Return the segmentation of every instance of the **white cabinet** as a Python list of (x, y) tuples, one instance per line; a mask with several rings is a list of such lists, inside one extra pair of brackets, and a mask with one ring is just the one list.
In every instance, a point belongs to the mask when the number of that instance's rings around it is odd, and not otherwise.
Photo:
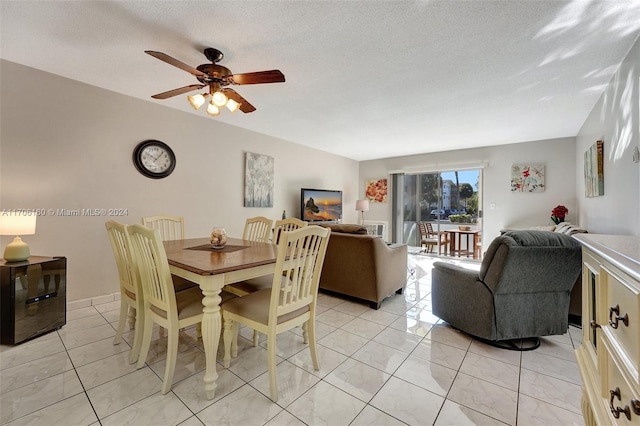
[(587, 234), (580, 234), (573, 237), (582, 243), (583, 251), (583, 303), (582, 326), (583, 334), (582, 345), (575, 351), (583, 383), (582, 408), (585, 423), (591, 425), (640, 425), (640, 242), (640, 237)]

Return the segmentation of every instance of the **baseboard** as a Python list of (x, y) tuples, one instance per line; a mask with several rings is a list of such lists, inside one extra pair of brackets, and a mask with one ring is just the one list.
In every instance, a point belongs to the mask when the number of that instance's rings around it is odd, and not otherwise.
[(105, 295), (71, 301), (67, 301), (67, 311), (71, 310), (98, 305), (111, 302), (120, 300), (120, 292), (116, 292), (109, 295)]

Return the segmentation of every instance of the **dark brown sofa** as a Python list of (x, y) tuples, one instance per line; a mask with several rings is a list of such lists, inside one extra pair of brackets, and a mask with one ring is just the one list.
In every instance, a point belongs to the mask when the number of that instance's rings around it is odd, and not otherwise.
[(330, 224), (332, 225), (322, 225), (331, 228), (331, 232), (319, 285), (320, 289), (345, 295), (368, 301), (373, 309), (378, 309), (382, 300), (395, 292), (401, 294), (406, 284), (407, 276), (407, 244), (388, 244), (378, 236), (367, 235), (366, 228), (356, 225)]

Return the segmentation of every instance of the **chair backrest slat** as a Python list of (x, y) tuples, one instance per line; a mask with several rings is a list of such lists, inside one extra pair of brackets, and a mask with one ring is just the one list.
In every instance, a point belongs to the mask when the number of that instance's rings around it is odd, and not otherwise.
[(276, 220), (274, 227), (274, 234), (273, 241), (275, 244), (279, 244), (280, 234), (283, 232), (291, 231), (297, 229), (308, 226), (308, 222), (306, 222), (296, 218), (286, 218), (288, 219)]
[(271, 299), (270, 323), (277, 322), (278, 317), (316, 302), (320, 276), (330, 233), (330, 229), (317, 226), (308, 226), (299, 229), (282, 233), (279, 245)]
[(271, 231), (273, 220), (260, 216), (258, 217), (248, 218), (246, 221), (243, 233), (243, 239), (256, 242), (268, 242)]
[(152, 229), (136, 224), (127, 228), (131, 244), (135, 264), (140, 277), (142, 290), (144, 295), (145, 311), (152, 307), (157, 311), (165, 311), (167, 319), (172, 315), (176, 315), (175, 321), (177, 321), (176, 299), (166, 254), (158, 229)]
[(129, 293), (130, 296), (140, 294), (139, 281), (137, 280), (130, 254), (130, 242), (127, 233), (127, 225), (122, 224), (115, 221), (109, 221), (105, 224), (117, 267), (121, 289)]
[(429, 222), (422, 222), (425, 224), (427, 231), (427, 236), (431, 236), (436, 234), (435, 233), (433, 229), (432, 224)]
[(425, 222), (420, 221), (419, 223), (418, 221), (418, 228), (421, 239), (424, 239), (429, 237), (429, 232), (427, 228), (427, 223)]
[(179, 216), (157, 215), (159, 216), (143, 217), (142, 222), (144, 226), (154, 229), (157, 229), (160, 233), (162, 241), (173, 240), (179, 240), (184, 239), (184, 217)]

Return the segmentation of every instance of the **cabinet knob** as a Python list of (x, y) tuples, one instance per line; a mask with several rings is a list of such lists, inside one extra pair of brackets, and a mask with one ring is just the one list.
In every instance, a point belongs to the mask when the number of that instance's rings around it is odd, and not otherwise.
[(631, 400), (631, 403), (634, 414), (639, 415), (640, 415), (640, 400), (634, 398), (634, 399)]
[(594, 330), (598, 329), (596, 328), (601, 328), (601, 326), (594, 320), (593, 319), (590, 323), (590, 327)]
[[(619, 325), (619, 321), (622, 321), (625, 326), (628, 326), (629, 322), (628, 314), (623, 315), (625, 316), (620, 316), (620, 309), (618, 304), (615, 306), (609, 308), (609, 324), (612, 328), (617, 329)], [(615, 313), (615, 318), (613, 317)]]

